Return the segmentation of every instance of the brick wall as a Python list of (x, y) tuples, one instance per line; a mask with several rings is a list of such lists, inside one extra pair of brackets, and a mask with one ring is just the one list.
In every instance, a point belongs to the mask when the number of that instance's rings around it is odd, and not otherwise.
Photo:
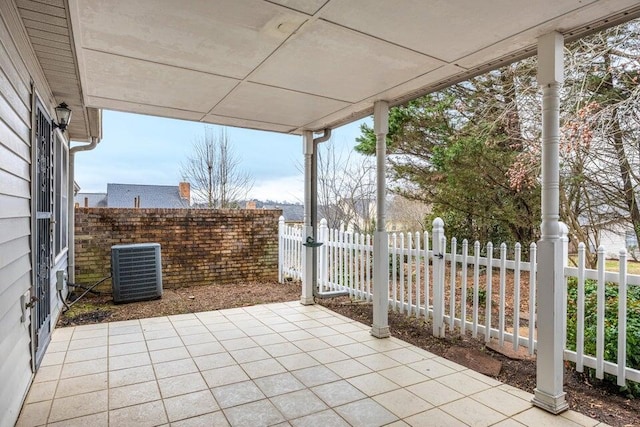
[[(76, 282), (80, 284), (92, 284), (111, 273), (111, 245), (134, 243), (161, 243), (163, 287), (168, 288), (196, 285), (223, 284), (251, 281), (276, 281), (278, 269), (278, 220), (281, 210), (217, 210), (195, 209), (131, 209), (109, 208), (76, 208), (75, 218), (76, 248)], [(97, 289), (106, 290), (112, 287), (109, 279)]]

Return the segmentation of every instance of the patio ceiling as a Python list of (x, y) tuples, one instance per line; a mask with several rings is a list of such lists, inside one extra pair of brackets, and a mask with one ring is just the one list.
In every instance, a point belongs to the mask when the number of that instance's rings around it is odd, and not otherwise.
[(371, 114), (374, 101), (382, 99), (397, 104), (535, 53), (537, 40), (540, 35), (556, 30), (570, 39), (640, 16), (638, 0), (495, 0), (490, 2), (433, 0), (390, 1), (386, 0), (208, 0), (181, 2), (170, 0), (67, 0), (83, 101), (86, 107), (102, 108), (289, 133), (337, 126)]

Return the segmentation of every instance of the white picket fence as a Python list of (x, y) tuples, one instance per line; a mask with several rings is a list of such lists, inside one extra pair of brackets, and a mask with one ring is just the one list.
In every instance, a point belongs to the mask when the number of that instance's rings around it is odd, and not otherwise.
[[(464, 334), (468, 331), (474, 338), (481, 334), (486, 342), (495, 337), (502, 346), (509, 342), (516, 351), (522, 345), (533, 355), (536, 347), (536, 264), (537, 248), (534, 242), (529, 245), (527, 259), (523, 260), (523, 247), (516, 243), (511, 251), (504, 243), (495, 248), (490, 241), (484, 247), (477, 241), (471, 244), (465, 239), (460, 244), (456, 238), (446, 239), (442, 221), (436, 219), (432, 233), (394, 233), (389, 236), (389, 306), (393, 311), (431, 319), (434, 335), (443, 337), (446, 332)], [(605, 248), (599, 248), (598, 270), (585, 269), (585, 248), (581, 243), (578, 258), (578, 267), (565, 267), (565, 278), (574, 277), (577, 281), (577, 324), (575, 350), (565, 349), (564, 358), (575, 363), (579, 372), (586, 366), (595, 369), (597, 378), (602, 378), (604, 372), (617, 376), (619, 384), (623, 385), (625, 380), (640, 382), (640, 371), (626, 366), (626, 328), (627, 286), (640, 286), (640, 276), (626, 274), (626, 252), (620, 252), (621, 271), (617, 273), (604, 272)], [(317, 231), (317, 240), (324, 244), (317, 249), (317, 284), (324, 291), (347, 290), (352, 297), (370, 301), (372, 297), (372, 275), (373, 249), (371, 236), (327, 228), (326, 221), (322, 220)], [(281, 217), (280, 228), (280, 280), (301, 278), (302, 266), (302, 228), (286, 225)], [(611, 286), (617, 284), (619, 289), (617, 361), (606, 361), (604, 357), (605, 339), (605, 282)], [(597, 349), (596, 354), (585, 354), (585, 284), (587, 279), (596, 280), (598, 284)], [(564, 244), (568, 246), (568, 239), (564, 238)]]

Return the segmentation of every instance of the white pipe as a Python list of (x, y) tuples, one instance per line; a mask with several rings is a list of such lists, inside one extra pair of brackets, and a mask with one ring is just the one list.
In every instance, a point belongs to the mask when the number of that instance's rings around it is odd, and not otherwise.
[(75, 170), (75, 152), (94, 150), (100, 140), (96, 137), (92, 137), (91, 142), (87, 144), (70, 147), (69, 152), (68, 191), (68, 277), (70, 283), (75, 283), (75, 215), (74, 192)]

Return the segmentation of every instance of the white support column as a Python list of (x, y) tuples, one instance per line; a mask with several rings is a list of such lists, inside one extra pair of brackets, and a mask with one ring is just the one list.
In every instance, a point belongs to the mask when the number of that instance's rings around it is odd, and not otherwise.
[(377, 205), (376, 230), (374, 234), (373, 283), (373, 322), (371, 334), (378, 338), (390, 337), (388, 322), (388, 303), (389, 292), (388, 288), (389, 274), (388, 237), (386, 230), (386, 215), (385, 211), (386, 191), (386, 138), (388, 131), (388, 121), (389, 111), (388, 102), (378, 101), (374, 105), (374, 129), (376, 134), (377, 186), (377, 191), (376, 195)]
[[(313, 173), (315, 156), (313, 138), (313, 132), (309, 131), (304, 131), (303, 137), (304, 171), (304, 217), (303, 242), (306, 242), (307, 238), (314, 236), (312, 217), (312, 204), (317, 195), (312, 193), (315, 187), (313, 184), (315, 177)], [(303, 248), (301, 305), (310, 305), (314, 304), (313, 289), (314, 283), (313, 270), (314, 248), (306, 246)]]
[(537, 379), (534, 393), (533, 404), (552, 413), (557, 414), (569, 408), (563, 390), (563, 353), (564, 347), (563, 310), (564, 251), (560, 234), (559, 211), (559, 119), (560, 89), (564, 79), (563, 70), (563, 36), (556, 31), (540, 37), (538, 41), (538, 83), (543, 91), (542, 108), (542, 212), (541, 239), (538, 244), (537, 325)]

